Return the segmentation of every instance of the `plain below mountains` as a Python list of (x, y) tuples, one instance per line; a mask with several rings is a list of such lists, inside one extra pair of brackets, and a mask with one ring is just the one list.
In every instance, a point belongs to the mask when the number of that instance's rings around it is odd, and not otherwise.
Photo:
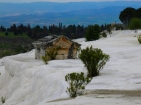
[(53, 24), (58, 25), (59, 22), (63, 23), (63, 25), (68, 25), (73, 24), (80, 25), (84, 25), (84, 26), (92, 24), (101, 24), (117, 22), (119, 23), (120, 22), (119, 17), (120, 12), (124, 9), (128, 7), (140, 8), (139, 7), (141, 2), (131, 2), (127, 1), (129, 2), (81, 2), (61, 3), (45, 2), (25, 3), (0, 3), (0, 25), (2, 25), (6, 27), (8, 27), (13, 24), (29, 24), (32, 26), (38, 25), (42, 26), (47, 25), (45, 26), (51, 25)]

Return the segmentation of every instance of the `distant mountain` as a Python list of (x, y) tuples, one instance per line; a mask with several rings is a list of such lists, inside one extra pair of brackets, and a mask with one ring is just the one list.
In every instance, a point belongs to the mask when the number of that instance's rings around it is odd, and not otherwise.
[(38, 24), (42, 26), (45, 25), (57, 24), (60, 22), (61, 22), (65, 25), (73, 24), (77, 24), (84, 25), (93, 24), (97, 23), (98, 24), (116, 22), (120, 22), (118, 18), (119, 17), (119, 13), (125, 8), (128, 7), (132, 7), (137, 8), (141, 7), (140, 4), (141, 2), (133, 2), (129, 1), (131, 2), (79, 2), (61, 3), (45, 2), (25, 3), (0, 3), (0, 25), (2, 25), (8, 27), (12, 24), (14, 23), (17, 24), (28, 24), (28, 23), (34, 26)]

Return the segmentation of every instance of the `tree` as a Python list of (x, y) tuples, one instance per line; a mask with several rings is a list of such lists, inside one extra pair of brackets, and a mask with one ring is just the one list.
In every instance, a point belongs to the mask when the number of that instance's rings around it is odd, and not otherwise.
[(107, 30), (109, 33), (110, 35), (112, 30), (111, 28), (111, 24), (108, 24), (107, 26)]
[(127, 27), (131, 19), (132, 18), (136, 17), (136, 9), (129, 7), (120, 12), (120, 14), (119, 18), (123, 24), (125, 24)]
[(0, 26), (0, 31), (5, 32), (6, 30), (7, 29), (3, 26)]
[(17, 28), (18, 34), (21, 34), (25, 31), (24, 28), (23, 24), (19, 25)]
[(137, 18), (140, 18), (141, 20), (141, 8), (139, 8), (136, 10), (136, 14)]
[(141, 19), (137, 18), (132, 18), (129, 24), (129, 28), (133, 30), (135, 30), (135, 33), (137, 29), (141, 29)]
[(47, 27), (45, 26), (43, 26), (43, 36), (48, 36), (49, 31)]
[(31, 37), (32, 33), (31, 28), (29, 23), (26, 29), (26, 32), (29, 37)]
[(85, 37), (87, 41), (99, 40), (98, 39), (100, 38), (100, 34), (101, 30), (99, 25), (95, 24), (94, 26), (92, 25), (88, 26), (87, 31), (86, 29)]

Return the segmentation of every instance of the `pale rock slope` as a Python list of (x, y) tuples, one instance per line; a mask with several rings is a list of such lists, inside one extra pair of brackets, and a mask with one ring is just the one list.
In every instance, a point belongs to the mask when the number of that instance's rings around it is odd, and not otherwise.
[[(66, 94), (66, 89), (68, 85), (64, 78), (66, 74), (73, 72), (83, 72), (87, 75), (87, 71), (80, 59), (56, 60), (51, 61), (46, 65), (40, 60), (34, 59), (34, 55), (35, 51), (33, 50), (30, 52), (7, 57), (0, 59), (0, 62), (4, 62), (4, 66), (0, 66), (0, 100), (2, 96), (6, 100), (5, 104), (0, 101), (0, 105), (95, 105), (111, 105), (118, 105), (116, 104), (125, 105), (130, 105), (141, 104), (140, 97), (136, 94), (140, 93), (141, 95), (141, 46), (137, 40), (137, 36), (141, 34), (141, 29), (136, 33), (130, 30), (119, 31), (113, 31), (111, 35), (106, 38), (102, 38), (96, 41), (85, 42), (84, 38), (80, 39), (75, 39), (78, 43), (82, 44), (82, 49), (92, 45), (94, 49), (95, 48), (99, 48), (103, 50), (103, 52), (110, 55), (110, 59), (105, 66), (100, 72), (99, 76), (93, 78), (91, 82), (86, 86), (86, 91), (87, 95), (77, 97), (76, 99), (70, 99), (67, 93)], [(134, 92), (135, 97), (128, 97), (133, 95)], [(125, 94), (129, 93), (126, 98)], [(112, 94), (107, 93), (113, 93)]]

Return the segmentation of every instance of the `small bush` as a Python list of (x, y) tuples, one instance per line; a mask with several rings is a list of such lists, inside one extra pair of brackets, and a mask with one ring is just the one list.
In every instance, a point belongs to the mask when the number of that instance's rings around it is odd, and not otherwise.
[(141, 19), (137, 18), (132, 18), (129, 23), (129, 28), (135, 31), (136, 33), (137, 29), (141, 29)]
[(3, 57), (12, 55), (12, 51), (10, 50), (6, 50), (8, 51), (4, 51), (1, 55), (0, 53), (0, 57)]
[(100, 34), (101, 30), (100, 26), (97, 24), (93, 25), (91, 25), (87, 27), (85, 34), (85, 37), (86, 41), (90, 41), (97, 40), (100, 38)]
[(58, 50), (61, 48), (59, 47), (50, 47), (52, 48), (48, 48), (46, 52), (46, 54), (49, 58), (50, 60), (54, 60), (56, 57), (58, 53)]
[(6, 36), (10, 35), (9, 34), (6, 30), (5, 35)]
[(109, 55), (106, 54), (102, 52), (102, 50), (97, 48), (93, 49), (91, 45), (90, 49), (88, 46), (86, 49), (81, 50), (81, 52), (78, 56), (85, 65), (87, 67), (88, 73), (88, 77), (92, 77), (100, 75), (99, 74), (99, 72), (104, 66), (109, 59)]
[(107, 36), (108, 35), (104, 32), (103, 31), (102, 35), (105, 39)]
[(48, 64), (49, 59), (48, 56), (42, 56), (42, 60), (43, 60), (45, 64)]
[(85, 88), (85, 87), (91, 80), (91, 78), (86, 77), (85, 79), (84, 74), (83, 72), (79, 73), (72, 73), (68, 74), (65, 76), (65, 80), (69, 83), (69, 87), (68, 87), (66, 92), (68, 93), (71, 98), (77, 97), (77, 96), (82, 94), (82, 92)]
[(20, 45), (16, 47), (15, 52), (18, 53), (25, 53), (26, 51), (26, 49), (22, 46)]
[(141, 35), (139, 35), (138, 40), (138, 41), (141, 45)]
[(4, 103), (5, 103), (6, 97), (1, 97), (1, 102)]

